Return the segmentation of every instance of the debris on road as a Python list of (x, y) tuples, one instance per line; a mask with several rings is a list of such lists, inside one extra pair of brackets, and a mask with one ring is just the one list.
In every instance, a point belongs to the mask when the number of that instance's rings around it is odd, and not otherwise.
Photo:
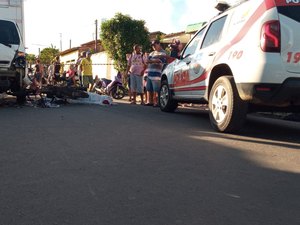
[(54, 86), (48, 85), (42, 88), (38, 94), (30, 91), (30, 90), (26, 91), (26, 101), (21, 105), (17, 103), (15, 96), (5, 95), (0, 95), (0, 106), (26, 106), (30, 107), (51, 108), (57, 108), (61, 105), (70, 104), (68, 103), (77, 104), (86, 104), (109, 105), (114, 105), (112, 97), (105, 95), (101, 95), (96, 93), (88, 92), (83, 88), (81, 87)]
[(89, 104), (106, 105), (113, 105), (113, 101), (111, 97), (106, 95), (100, 95), (96, 93), (87, 92), (89, 96), (88, 98), (69, 99), (68, 102), (72, 103), (85, 104)]

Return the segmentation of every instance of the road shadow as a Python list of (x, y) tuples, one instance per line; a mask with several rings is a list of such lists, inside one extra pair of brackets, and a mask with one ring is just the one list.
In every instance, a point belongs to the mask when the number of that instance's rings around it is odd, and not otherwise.
[[(211, 126), (208, 126), (210, 123), (207, 109), (203, 108), (191, 108), (183, 107), (185, 108), (180, 108), (174, 113), (181, 116), (189, 117), (200, 120), (198, 122), (205, 126), (205, 131), (212, 132), (212, 135), (220, 136), (224, 135), (224, 137), (234, 140), (244, 140), (250, 142), (258, 143), (259, 142), (267, 144), (279, 146), (286, 147), (298, 148), (298, 146), (293, 144), (300, 144), (300, 140), (299, 136), (300, 130), (300, 122), (294, 121), (290, 121), (277, 118), (272, 118), (255, 113), (256, 114), (248, 114), (246, 122), (241, 130), (233, 134), (225, 134), (219, 133), (213, 130)], [(246, 139), (245, 138), (250, 137), (256, 140)], [(193, 123), (195, 127), (198, 126), (198, 123)]]
[[(261, 114), (248, 114), (246, 122), (241, 130), (233, 134), (224, 134), (215, 131), (210, 124), (207, 107), (198, 105), (191, 107), (180, 107), (173, 113), (168, 113), (162, 112), (159, 108), (145, 107), (137, 105), (133, 106), (129, 105), (142, 114), (149, 114), (151, 118), (153, 118), (152, 111), (157, 111), (156, 117), (162, 119), (164, 126), (184, 117), (185, 123), (180, 125), (182, 128), (208, 132), (215, 136), (224, 136), (224, 138), (235, 140), (244, 140), (245, 142), (262, 143), (277, 146), (297, 148), (300, 143), (299, 132), (300, 134), (300, 122), (283, 120), (282, 119), (266, 117)], [(129, 104), (120, 102), (120, 104), (125, 106)], [(153, 120), (154, 124), (155, 120)]]

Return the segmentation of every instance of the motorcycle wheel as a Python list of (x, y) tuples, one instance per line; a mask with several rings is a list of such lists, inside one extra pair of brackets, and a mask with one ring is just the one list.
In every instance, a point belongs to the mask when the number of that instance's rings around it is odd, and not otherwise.
[(120, 99), (124, 98), (126, 91), (124, 87), (120, 86), (116, 86), (113, 88), (112, 89), (110, 93), (110, 96), (115, 99)]

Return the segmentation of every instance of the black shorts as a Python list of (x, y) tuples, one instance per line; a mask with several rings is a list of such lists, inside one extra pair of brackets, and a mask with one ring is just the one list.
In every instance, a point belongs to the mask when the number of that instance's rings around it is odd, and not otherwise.
[(34, 77), (36, 81), (41, 82), (42, 78), (42, 77), (41, 73), (35, 73)]
[(54, 79), (57, 81), (61, 80), (60, 79), (60, 74), (59, 73), (55, 73), (54, 75)]

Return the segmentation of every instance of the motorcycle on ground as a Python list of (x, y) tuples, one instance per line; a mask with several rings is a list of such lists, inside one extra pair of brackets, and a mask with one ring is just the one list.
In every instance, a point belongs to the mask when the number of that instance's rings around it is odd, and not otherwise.
[(126, 94), (126, 90), (124, 86), (123, 86), (121, 73), (119, 73), (115, 76), (114, 80), (110, 80), (105, 78), (102, 78), (96, 82), (94, 88), (95, 92), (101, 95), (104, 94), (104, 95), (108, 95), (115, 99), (123, 99)]

